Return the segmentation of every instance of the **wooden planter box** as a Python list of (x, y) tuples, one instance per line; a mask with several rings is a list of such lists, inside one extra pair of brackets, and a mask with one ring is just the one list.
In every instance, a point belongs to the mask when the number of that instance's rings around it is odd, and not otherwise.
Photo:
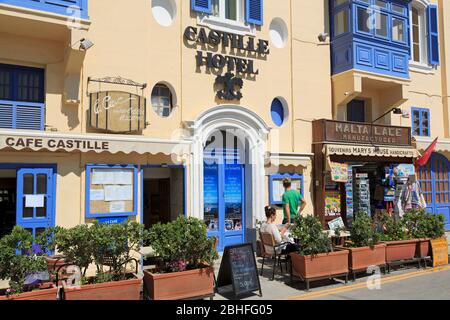
[(416, 253), (416, 257), (421, 258), (430, 257), (431, 255), (431, 242), (429, 238), (424, 238), (426, 239), (418, 239)]
[(119, 281), (96, 284), (83, 285), (79, 288), (64, 288), (64, 292), (65, 300), (141, 300), (141, 279), (134, 279)]
[(349, 248), (339, 248), (341, 249), (349, 251), (349, 269), (352, 271), (366, 270), (369, 266), (382, 266), (386, 265), (386, 243), (375, 245), (372, 249), (371, 247)]
[(302, 256), (297, 253), (291, 253), (292, 271), (293, 276), (299, 277), (305, 281), (315, 280), (327, 278), (331, 278), (334, 276), (343, 275), (347, 275), (349, 271), (349, 250), (339, 250), (334, 252), (312, 256)]
[(50, 289), (45, 289), (28, 292), (15, 295), (12, 295), (8, 297), (6, 296), (0, 296), (0, 301), (5, 300), (47, 300), (51, 301), (53, 300), (57, 300), (57, 288), (52, 288)]
[(152, 273), (147, 270), (144, 270), (144, 284), (150, 299), (155, 300), (173, 300), (184, 299), (214, 295), (214, 270), (212, 266), (205, 268), (181, 272), (170, 273), (162, 274)]
[(397, 261), (402, 261), (413, 260), (416, 254), (417, 246), (419, 240), (415, 239), (410, 240), (398, 241), (389, 241), (385, 242), (386, 246), (386, 262), (389, 263)]

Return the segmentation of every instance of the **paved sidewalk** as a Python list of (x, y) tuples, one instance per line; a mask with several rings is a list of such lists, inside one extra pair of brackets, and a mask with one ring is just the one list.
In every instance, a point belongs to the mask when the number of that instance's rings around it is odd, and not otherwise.
[[(415, 290), (406, 285), (395, 285), (394, 282), (402, 284), (406, 279), (413, 278), (423, 279), (415, 281), (421, 284), (420, 287), (431, 296), (434, 289), (439, 294), (442, 299), (450, 299), (450, 292), (447, 298), (447, 294), (450, 290), (450, 266), (444, 267), (442, 274), (435, 269), (430, 268), (424, 269), (418, 269), (416, 264), (412, 264), (407, 268), (394, 268), (390, 274), (381, 275), (381, 283), (393, 283), (388, 287), (388, 291), (372, 291), (373, 295), (370, 295), (367, 283), (369, 279), (369, 275), (362, 275), (358, 276), (355, 282), (349, 281), (346, 286), (344, 279), (326, 280), (311, 282), (311, 290), (307, 291), (304, 283), (297, 279), (290, 283), (290, 277), (285, 269), (282, 276), (278, 267), (274, 282), (270, 280), (272, 275), (272, 265), (270, 260), (265, 265), (263, 274), (260, 279), (263, 295), (261, 299), (257, 293), (244, 297), (240, 300), (281, 300), (310, 298), (313, 299), (336, 299), (336, 295), (329, 295), (325, 292), (337, 293), (350, 291), (356, 294), (349, 293), (348, 296), (339, 296), (343, 299), (380, 299), (379, 293), (382, 292), (384, 299), (404, 299), (405, 295), (396, 294), (396, 287), (402, 293)], [(229, 294), (226, 293), (216, 294), (214, 300), (231, 300), (234, 298)], [(438, 289), (439, 282), (442, 277), (446, 278), (449, 285), (448, 290)], [(441, 276), (433, 281), (434, 285), (427, 287), (428, 279), (433, 279), (438, 272)], [(258, 270), (260, 272), (262, 259), (257, 257)], [(216, 262), (216, 274), (219, 272), (220, 262)], [(422, 296), (416, 298), (422, 300)]]

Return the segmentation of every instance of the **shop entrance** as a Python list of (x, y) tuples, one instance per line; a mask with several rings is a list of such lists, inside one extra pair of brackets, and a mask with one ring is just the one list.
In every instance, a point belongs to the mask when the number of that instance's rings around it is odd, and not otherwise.
[(35, 236), (49, 227), (54, 226), (54, 200), (55, 184), (54, 169), (50, 168), (24, 168), (21, 167), (12, 169), (0, 169), (0, 236), (3, 236), (11, 232), (15, 225), (20, 226), (31, 232)]
[(0, 238), (10, 233), (16, 224), (16, 191), (17, 181), (16, 170), (0, 170)]
[(144, 168), (143, 173), (143, 223), (147, 229), (158, 223), (167, 223), (173, 221), (180, 215), (185, 214), (185, 190), (184, 167), (163, 167), (159, 166), (157, 167)]
[(214, 134), (208, 142), (205, 148), (204, 155), (204, 219), (208, 229), (208, 236), (218, 238), (218, 245), (217, 250), (221, 253), (226, 246), (241, 244), (245, 241), (245, 168), (245, 140), (244, 142), (229, 132), (221, 131)]

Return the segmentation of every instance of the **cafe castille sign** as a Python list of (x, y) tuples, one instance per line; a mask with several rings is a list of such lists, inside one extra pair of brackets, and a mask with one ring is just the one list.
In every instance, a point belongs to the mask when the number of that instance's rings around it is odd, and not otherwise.
[(194, 47), (199, 46), (217, 48), (220, 46), (232, 52), (246, 53), (246, 58), (229, 55), (225, 55), (204, 50), (198, 50), (195, 57), (197, 68), (205, 67), (210, 70), (212, 69), (224, 72), (226, 74), (217, 76), (215, 84), (218, 87), (217, 92), (217, 97), (226, 100), (240, 100), (242, 97), (241, 89), (243, 88), (243, 77), (247, 76), (252, 77), (259, 75), (259, 70), (255, 64), (255, 60), (247, 57), (259, 58), (264, 57), (270, 54), (269, 41), (256, 38), (250, 36), (246, 36), (214, 30), (209, 30), (188, 26), (184, 32), (184, 38), (188, 45)]

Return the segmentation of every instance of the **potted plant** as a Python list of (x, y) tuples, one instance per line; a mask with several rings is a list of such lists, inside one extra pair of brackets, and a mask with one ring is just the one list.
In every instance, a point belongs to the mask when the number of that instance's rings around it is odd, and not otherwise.
[[(132, 256), (133, 252), (138, 252), (142, 242), (146, 237), (144, 226), (137, 223), (128, 221), (121, 224), (111, 225), (95, 223), (91, 226), (81, 225), (71, 229), (61, 229), (56, 236), (56, 244), (59, 251), (63, 253), (66, 259), (71, 264), (79, 267), (79, 281), (74, 285), (70, 284), (64, 287), (64, 300), (140, 300), (141, 280), (136, 277), (138, 263)], [(96, 276), (88, 277), (88, 268), (94, 262), (96, 266)], [(135, 273), (128, 271), (130, 264), (134, 269)]]
[(416, 257), (421, 258), (429, 257), (431, 244), (430, 240), (434, 240), (440, 238), (445, 235), (445, 217), (442, 215), (429, 214), (424, 208), (419, 210), (409, 210), (403, 217), (404, 223), (411, 237), (418, 240), (416, 251)]
[(10, 235), (4, 236), (0, 241), (0, 279), (4, 280), (8, 279), (10, 288), (0, 293), (0, 300), (56, 300), (57, 296), (57, 289), (48, 284), (48, 275), (45, 257), (45, 252), (41, 246), (34, 243), (33, 235), (22, 227), (16, 226)]
[(348, 261), (349, 251), (338, 249), (334, 250), (329, 239), (327, 234), (323, 232), (322, 225), (316, 217), (310, 216), (298, 216), (293, 227), (291, 232), (299, 247), (298, 253), (291, 253), (291, 277), (295, 276), (300, 278), (306, 282), (307, 290), (309, 290), (309, 283), (311, 281), (345, 275), (347, 283), (348, 270), (349, 272)]
[(417, 239), (412, 239), (405, 226), (404, 219), (394, 218), (387, 214), (386, 214), (381, 217), (380, 221), (383, 227), (383, 231), (380, 235), (380, 239), (386, 244), (386, 262), (389, 263), (401, 261), (409, 261), (414, 259), (416, 251), (416, 248), (418, 241)]
[(203, 221), (193, 218), (186, 218), (181, 215), (178, 219), (170, 223), (154, 225), (149, 231), (149, 241), (152, 247), (161, 261), (160, 265), (154, 270), (144, 270), (144, 282), (146, 294), (151, 300), (165, 300), (184, 299), (197, 297), (210, 296), (214, 294), (214, 270), (213, 265), (214, 261), (218, 256), (215, 250), (215, 239), (208, 239), (206, 227)]
[(379, 234), (378, 234), (371, 218), (366, 212), (360, 212), (355, 215), (350, 231), (351, 237), (351, 241), (346, 243), (345, 248), (350, 251), (349, 260), (349, 267), (355, 277), (355, 272), (363, 270), (367, 270), (370, 266), (386, 266), (386, 244), (382, 243), (379, 243)]

